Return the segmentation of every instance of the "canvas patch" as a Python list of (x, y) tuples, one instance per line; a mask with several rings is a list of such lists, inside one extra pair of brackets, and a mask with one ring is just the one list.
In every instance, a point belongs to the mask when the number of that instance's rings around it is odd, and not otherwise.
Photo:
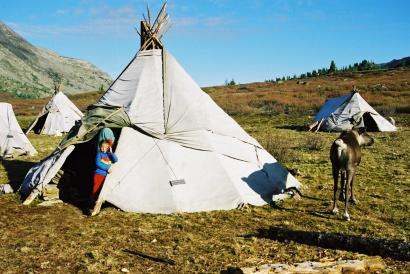
[(170, 181), (170, 185), (173, 186), (177, 185), (186, 184), (185, 180), (183, 179), (179, 179), (177, 180), (172, 180)]

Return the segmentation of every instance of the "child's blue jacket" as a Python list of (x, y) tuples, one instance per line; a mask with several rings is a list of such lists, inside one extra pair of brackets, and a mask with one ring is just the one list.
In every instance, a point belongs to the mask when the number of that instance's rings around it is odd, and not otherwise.
[(108, 153), (105, 153), (101, 151), (98, 151), (96, 157), (95, 161), (96, 163), (96, 168), (95, 173), (99, 174), (103, 176), (107, 176), (107, 172), (108, 170), (112, 164), (113, 163), (117, 162), (118, 160), (117, 156), (112, 152)]

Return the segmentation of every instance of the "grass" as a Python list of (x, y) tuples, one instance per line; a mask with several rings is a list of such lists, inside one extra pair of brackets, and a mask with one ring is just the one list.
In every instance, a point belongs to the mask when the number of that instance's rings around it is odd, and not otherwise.
[[(297, 168), (301, 174), (297, 177), (303, 185), (303, 199), (289, 199), (272, 206), (255, 207), (250, 206), (243, 209), (185, 214), (158, 215), (126, 213), (111, 207), (105, 208), (94, 218), (85, 217), (79, 209), (69, 204), (58, 204), (51, 207), (44, 207), (36, 205), (22, 206), (19, 196), (15, 194), (0, 196), (0, 272), (11, 273), (78, 273), (115, 273), (126, 267), (133, 273), (154, 273), (219, 272), (231, 266), (245, 267), (271, 263), (283, 263), (361, 258), (363, 254), (292, 241), (273, 240), (263, 236), (258, 232), (278, 228), (290, 231), (341, 233), (351, 235), (403, 241), (408, 244), (410, 240), (410, 116), (409, 112), (410, 80), (410, 70), (400, 70), (381, 73), (348, 74), (307, 79), (307, 85), (299, 85), (294, 81), (287, 81), (279, 86), (269, 83), (257, 83), (225, 87), (212, 87), (206, 89), (210, 96), (249, 133), (281, 160), (282, 164), (289, 168)], [(354, 83), (359, 87), (364, 98), (389, 115), (393, 115), (400, 130), (395, 133), (371, 133), (377, 142), (371, 147), (364, 149), (362, 162), (358, 169), (356, 191), (359, 204), (350, 208), (352, 221), (346, 222), (331, 214), (332, 184), (331, 171), (328, 154), (331, 143), (339, 135), (335, 133), (313, 133), (304, 131), (304, 127), (326, 98), (346, 93)], [(22, 157), (12, 161), (3, 161), (0, 167), (0, 183), (21, 182), (29, 168), (35, 163), (51, 153), (61, 138), (29, 134), (29, 138), (40, 154), (34, 157)], [(23, 128), (29, 125), (48, 99), (18, 100), (0, 92), (0, 100), (11, 102)], [(396, 273), (410, 272), (410, 263), (385, 257), (387, 272)], [(88, 104), (96, 101), (101, 94), (95, 93), (69, 96), (83, 111)], [(378, 84), (383, 85), (383, 89), (375, 88)]]
[[(398, 124), (408, 124), (396, 133), (373, 133), (377, 143), (372, 147), (365, 149), (363, 161), (358, 170), (357, 193), (360, 205), (350, 207), (352, 222), (346, 222), (331, 214), (332, 181), (328, 155), (330, 144), (338, 135), (331, 133), (316, 133), (326, 142), (322, 150), (313, 150), (305, 146), (312, 133), (293, 130), (299, 125), (307, 124), (307, 117), (284, 115), (242, 115), (234, 117), (243, 127), (262, 143), (267, 135), (271, 138), (289, 140), (289, 148), (294, 156), (282, 163), (286, 166), (299, 169), (302, 173), (298, 179), (304, 184), (303, 192), (308, 198), (285, 200), (274, 208), (268, 205), (261, 207), (250, 207), (240, 210), (205, 212), (201, 213), (161, 215), (125, 213), (114, 208), (106, 208), (95, 218), (85, 217), (80, 210), (70, 204), (59, 204), (52, 207), (22, 206), (18, 196), (13, 194), (0, 196), (1, 239), (0, 252), (0, 272), (39, 272), (44, 273), (67, 272), (118, 272), (125, 267), (134, 273), (143, 272), (165, 272), (169, 273), (192, 272), (218, 272), (232, 266), (253, 266), (258, 264), (300, 262), (308, 260), (344, 259), (361, 258), (361, 254), (292, 242), (275, 241), (258, 236), (258, 230), (276, 227), (292, 230), (331, 232), (398, 240), (409, 242), (410, 222), (408, 215), (410, 204), (409, 140), (410, 136), (410, 115), (402, 115), (396, 118)], [(0, 184), (13, 180), (21, 180), (32, 163), (49, 154), (60, 139), (30, 134), (29, 138), (40, 153), (34, 158), (21, 158), (16, 161), (9, 161), (0, 168)], [(385, 258), (390, 271), (410, 271), (410, 263)]]

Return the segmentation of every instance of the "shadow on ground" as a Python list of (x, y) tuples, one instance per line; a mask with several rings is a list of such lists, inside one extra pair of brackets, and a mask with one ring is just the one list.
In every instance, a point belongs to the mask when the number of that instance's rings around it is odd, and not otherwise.
[[(282, 193), (286, 188), (286, 184), (289, 171), (285, 169), (277, 162), (273, 163), (265, 163), (262, 168), (253, 172), (246, 177), (241, 178), (253, 191), (260, 195), (261, 198), (267, 203), (272, 202), (272, 195)], [(276, 179), (280, 177), (280, 182)]]
[(281, 227), (271, 227), (267, 229), (258, 229), (256, 233), (254, 234), (245, 235), (246, 238), (253, 237), (275, 240), (280, 242), (293, 241), (298, 243), (326, 248), (344, 250), (353, 252), (357, 252), (368, 255), (378, 255), (384, 257), (389, 257), (397, 260), (406, 261), (410, 261), (410, 244), (400, 240), (393, 240), (359, 236), (340, 233), (325, 232), (317, 232), (294, 230)]
[(324, 210), (320, 211), (316, 210), (303, 210), (295, 208), (288, 208), (284, 207), (277, 203), (272, 203), (271, 206), (273, 208), (276, 210), (278, 210), (291, 213), (306, 213), (313, 216), (326, 219), (336, 219), (337, 217), (333, 214), (332, 214), (330, 210), (328, 211)]
[(9, 183), (15, 192), (19, 188), (25, 176), (31, 167), (35, 164), (37, 163), (33, 162), (18, 160), (8, 160), (2, 159), (1, 163), (4, 167), (7, 174), (9, 180), (8, 184)]
[(298, 131), (302, 131), (304, 132), (308, 131), (308, 127), (305, 125), (281, 125), (279, 126), (274, 126), (277, 128), (282, 129), (286, 129)]
[(152, 261), (167, 264), (171, 265), (175, 265), (175, 262), (172, 260), (167, 258), (157, 257), (152, 256), (141, 252), (136, 250), (132, 250), (126, 249), (123, 251), (129, 254), (143, 258)]

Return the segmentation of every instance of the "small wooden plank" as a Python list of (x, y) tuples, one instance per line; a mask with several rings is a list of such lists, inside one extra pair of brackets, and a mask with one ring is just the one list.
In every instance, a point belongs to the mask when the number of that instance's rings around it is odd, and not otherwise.
[(104, 201), (102, 200), (104, 199), (98, 198), (96, 202), (92, 212), (91, 211), (91, 216), (96, 216), (98, 213), (99, 215), (99, 213), (101, 209), (101, 207)]
[(23, 205), (30, 205), (38, 196), (39, 195), (39, 191), (35, 190), (33, 190), (30, 194), (25, 200), (23, 203)]

